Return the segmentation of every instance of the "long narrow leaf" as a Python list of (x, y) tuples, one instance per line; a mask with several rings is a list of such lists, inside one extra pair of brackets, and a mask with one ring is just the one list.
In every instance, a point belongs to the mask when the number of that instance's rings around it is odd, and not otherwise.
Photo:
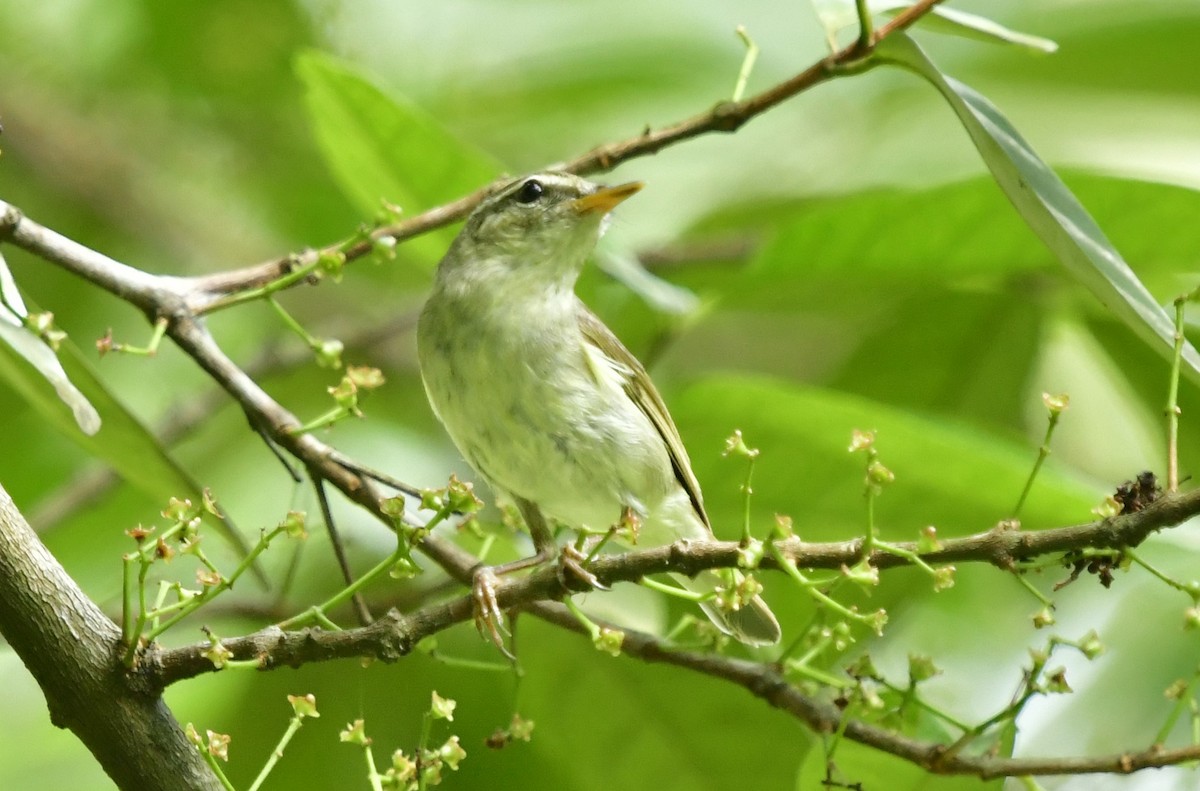
[[(905, 34), (892, 35), (879, 45), (881, 58), (915, 72), (931, 83), (945, 98), (959, 118), (996, 181), (1028, 225), (1074, 277), (1092, 291), (1096, 298), (1156, 349), (1169, 354), (1174, 344), (1174, 327), (1171, 319), (1134, 273), (1082, 205), (997, 108), (975, 90), (941, 73), (916, 43)], [(1190, 376), (1200, 381), (1200, 355), (1190, 343), (1185, 343), (1183, 354)]]

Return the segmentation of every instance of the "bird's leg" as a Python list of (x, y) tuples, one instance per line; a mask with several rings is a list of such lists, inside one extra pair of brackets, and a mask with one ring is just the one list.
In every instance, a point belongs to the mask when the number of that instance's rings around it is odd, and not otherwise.
[(570, 588), (567, 577), (568, 572), (578, 580), (595, 589), (608, 590), (595, 576), (584, 567), (585, 555), (573, 546), (568, 544), (559, 549), (543, 516), (536, 504), (519, 498), (517, 504), (533, 538), (539, 563), (548, 560), (558, 553), (558, 578), (565, 588)]
[(474, 605), (474, 622), (480, 634), (489, 638), (502, 652), (511, 657), (504, 645), (502, 632), (506, 631), (503, 625), (503, 613), (497, 599), (496, 590), (501, 576), (542, 564), (552, 558), (556, 547), (553, 536), (536, 504), (516, 497), (516, 502), (533, 539), (536, 552), (534, 556), (495, 566), (482, 565), (474, 570), (472, 577), (472, 597)]
[(498, 603), (496, 591), (501, 576), (545, 563), (558, 555), (560, 581), (567, 587), (566, 572), (570, 572), (578, 579), (595, 588), (606, 590), (596, 577), (585, 569), (582, 563), (584, 556), (572, 547), (565, 547), (560, 553), (552, 532), (538, 506), (533, 502), (520, 498), (514, 498), (532, 537), (536, 552), (533, 556), (497, 566), (480, 566), (473, 572), (472, 591), (475, 624), (480, 633), (489, 638), (501, 651), (510, 656), (504, 647), (503, 636), (503, 612)]

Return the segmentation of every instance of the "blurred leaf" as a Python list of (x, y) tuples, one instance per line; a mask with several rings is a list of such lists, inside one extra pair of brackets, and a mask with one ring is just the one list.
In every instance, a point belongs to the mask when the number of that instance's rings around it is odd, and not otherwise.
[[(876, 431), (880, 461), (896, 474), (896, 481), (883, 492), (875, 508), (880, 527), (886, 540), (916, 539), (919, 530), (932, 523), (943, 537), (980, 532), (1009, 516), (1036, 456), (1036, 448), (1003, 440), (964, 425), (928, 417), (854, 395), (750, 376), (725, 375), (706, 378), (669, 401), (704, 490), (708, 509), (717, 533), (731, 538), (740, 522), (742, 469), (719, 455), (725, 436), (740, 428), (749, 444), (763, 451), (755, 468), (753, 509), (761, 517), (754, 527), (761, 533), (775, 512), (793, 515), (798, 534), (809, 540), (842, 540), (863, 534), (866, 526), (862, 509), (863, 457), (847, 451), (852, 430)], [(1053, 457), (1040, 475), (1023, 513), (1023, 523), (1030, 529), (1073, 523), (1091, 518), (1090, 509), (1101, 499), (1101, 491), (1053, 464)]]
[[(328, 165), (346, 195), (368, 219), (378, 215), (385, 201), (398, 205), (409, 216), (484, 186), (504, 170), (500, 163), (452, 135), (436, 119), (402, 97), (390, 96), (356, 68), (327, 54), (307, 50), (296, 57), (296, 71), (305, 88), (305, 102), (312, 128)], [(454, 235), (452, 229), (442, 229), (405, 243), (436, 262)]]
[[(67, 338), (62, 342), (58, 358), (67, 376), (103, 419), (102, 428), (92, 436), (83, 432), (61, 402), (51, 394), (49, 382), (29, 370), (25, 361), (9, 353), (7, 347), (0, 345), (0, 376), (16, 387), (25, 399), (46, 422), (73, 440), (91, 454), (109, 464), (123, 479), (162, 505), (171, 497), (188, 497), (195, 503), (200, 503), (202, 486), (174, 460), (153, 434), (113, 395), (75, 345)], [(219, 519), (206, 513), (205, 520), (213, 524), (242, 555), (248, 550), (245, 540), (226, 517)]]
[[(86, 435), (93, 435), (101, 428), (101, 419), (95, 408), (70, 380), (56, 354), (46, 343), (22, 323), (28, 313), (4, 258), (0, 255), (0, 332), (0, 346), (6, 359), (0, 362), (0, 375), (29, 401), (40, 397), (36, 383), (24, 379), (30, 373), (28, 368), (18, 364), (12, 355), (17, 355), (34, 368), (33, 374), (51, 385), (60, 403), (70, 408), (76, 427)], [(41, 403), (34, 406), (44, 414), (61, 414), (53, 405)]]
[[(1094, 221), (1057, 176), (1045, 164), (993, 104), (972, 89), (940, 73), (911, 38), (901, 33), (886, 39), (879, 48), (882, 56), (925, 77), (944, 96), (961, 120), (995, 178), (1024, 219), (1074, 276), (1090, 289), (1095, 296), (1155, 348), (1168, 351), (1173, 347), (1174, 328), (1170, 318), (1123, 260)], [(1184, 354), (1190, 375), (1200, 378), (1200, 355), (1190, 343), (1185, 343)]]
[[(763, 733), (803, 733), (794, 720), (737, 687), (666, 666), (600, 657), (587, 641), (532, 620), (520, 626), (540, 648), (521, 657), (528, 676), (521, 686), (521, 713), (538, 723), (532, 745), (551, 776), (569, 778), (568, 786), (579, 791), (603, 791), (616, 788), (653, 788), (659, 791), (744, 788), (749, 776), (756, 788), (786, 788), (797, 756)], [(577, 717), (580, 711), (588, 712), (588, 727), (580, 730)], [(580, 684), (580, 671), (587, 666), (587, 683)]]
[[(1046, 268), (1054, 258), (1009, 205), (992, 177), (983, 175), (920, 189), (888, 189), (770, 201), (753, 201), (723, 206), (694, 224), (688, 234), (693, 240), (766, 239), (753, 258), (748, 273), (762, 272), (764, 281), (786, 276), (800, 283), (808, 279), (837, 277), (853, 284), (883, 280), (912, 282), (914, 278), (939, 283), (1011, 274)], [(1095, 218), (1161, 295), (1185, 291), (1190, 282), (1185, 274), (1200, 257), (1200, 242), (1190, 224), (1200, 212), (1200, 192), (1180, 186), (1071, 170), (1064, 174), (1074, 193), (1087, 202)], [(693, 267), (671, 270), (672, 279), (692, 283), (695, 272), (714, 272), (727, 281), (727, 268)]]
[(874, 319), (854, 350), (829, 385), (913, 411), (942, 414), (978, 425), (1013, 430), (1021, 429), (1030, 393), (1029, 378), (1038, 356), (1043, 333), (1044, 311), (1036, 298), (1030, 298), (1029, 288), (1013, 294), (978, 293), (960, 290), (923, 290), (906, 296), (892, 309)]
[[(1055, 42), (1045, 38), (1015, 31), (986, 17), (943, 6), (936, 6), (918, 22), (922, 29), (986, 42), (1012, 44), (1043, 53), (1054, 53), (1058, 48)], [(832, 37), (849, 28), (857, 28), (858, 23), (854, 0), (812, 0), (812, 4), (826, 31)], [(913, 4), (907, 0), (868, 0), (868, 7), (871, 15), (894, 16)]]
[[(985, 782), (974, 776), (939, 776), (931, 774), (912, 763), (871, 747), (843, 739), (833, 757), (835, 769), (833, 780), (845, 783), (847, 788), (882, 789), (889, 791), (1001, 791), (1006, 781), (1002, 778)], [(826, 776), (826, 762), (824, 751), (818, 748), (809, 750), (799, 771), (795, 789), (824, 788), (822, 782)]]
[(661, 278), (646, 269), (630, 249), (609, 249), (596, 253), (596, 263), (600, 269), (635, 293), (650, 306), (661, 312), (678, 315), (691, 313), (699, 308), (699, 300), (691, 291)]
[[(1013, 30), (985, 17), (944, 6), (935, 6), (930, 15), (922, 19), (921, 26), (928, 30), (987, 42), (1011, 44), (1042, 53), (1052, 53), (1058, 50), (1058, 43), (1046, 38)], [(888, 3), (894, 7), (906, 7), (910, 3)]]

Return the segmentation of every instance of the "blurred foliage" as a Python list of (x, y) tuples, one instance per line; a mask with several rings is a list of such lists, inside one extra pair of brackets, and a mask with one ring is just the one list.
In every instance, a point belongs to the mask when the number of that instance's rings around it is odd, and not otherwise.
[[(632, 349), (649, 361), (687, 443), (719, 533), (739, 526), (741, 467), (719, 457), (723, 438), (739, 427), (761, 451), (751, 513), (760, 536), (780, 511), (809, 539), (851, 538), (864, 531), (860, 460), (845, 453), (852, 428), (878, 430), (881, 458), (898, 476), (876, 508), (883, 538), (903, 541), (932, 523), (942, 536), (977, 532), (1008, 516), (1045, 428), (1041, 392), (1070, 392), (1073, 401), (1024, 516), (1028, 529), (1085, 521), (1106, 492), (1147, 466), (1161, 471), (1167, 364), (1069, 277), (1006, 202), (943, 101), (911, 75), (884, 69), (813, 90), (729, 136), (706, 137), (624, 165), (611, 179), (643, 179), (649, 186), (623, 210), (605, 242), (615, 250), (713, 250), (654, 272), (698, 294), (704, 309), (685, 318), (657, 314), (625, 286), (591, 270), (579, 290)], [(119, 259), (157, 273), (209, 273), (348, 237), (388, 199), (408, 215), (474, 188), (501, 169), (518, 173), (701, 111), (730, 94), (742, 56), (733, 28), (744, 23), (762, 51), (749, 90), (760, 90), (821, 58), (824, 36), (806, 3), (458, 1), (422, 5), (325, 0), (158, 3), (141, 0), (11, 0), (0, 7), (0, 195), (43, 224)], [(291, 715), (284, 694), (315, 692), (322, 717), (301, 731), (267, 787), (364, 788), (360, 754), (335, 738), (341, 724), (363, 716), (380, 755), (415, 742), (431, 688), (459, 701), (454, 727), (470, 754), (445, 787), (813, 788), (820, 755), (804, 727), (737, 689), (675, 670), (600, 656), (578, 638), (523, 619), (517, 627), (525, 676), (454, 669), (417, 655), (391, 666), (342, 663), (264, 674), (225, 673), (174, 686), (167, 697), (179, 720), (233, 734), (231, 776), (245, 786)], [(952, 3), (1060, 43), (1054, 56), (916, 32), (942, 69), (990, 97), (1062, 177), (1161, 303), (1196, 285), (1200, 107), (1191, 60), (1200, 7), (1182, 2), (993, 3)], [(1169, 713), (1161, 690), (1195, 668), (1196, 634), (1181, 631), (1185, 598), (1130, 574), (1107, 592), (1086, 578), (1056, 595), (1058, 631), (1071, 638), (1096, 628), (1110, 651), (1091, 665), (1067, 662), (1074, 695), (1040, 702), (1022, 717), (1017, 751), (1041, 754), (1143, 746)], [(401, 248), (395, 263), (353, 263), (341, 284), (289, 291), (281, 300), (314, 333), (347, 341), (347, 361), (383, 368), (388, 383), (365, 402), (367, 420), (335, 427), (328, 439), (350, 456), (421, 486), (467, 470), (427, 411), (407, 327), (446, 232)], [(889, 633), (869, 647), (881, 669), (902, 676), (908, 653), (930, 654), (944, 671), (926, 693), (962, 718), (987, 718), (1015, 690), (1027, 647), (1045, 642), (1028, 618), (1039, 606), (1009, 575), (961, 568), (957, 587), (935, 595), (920, 573), (890, 572), (865, 604), (890, 609)], [(219, 408), (171, 449), (185, 475), (210, 488), (245, 533), (277, 522), (289, 507), (317, 513), (311, 491), (293, 485), (233, 406), (218, 397)], [(81, 744), (52, 728), (31, 677), (5, 652), (0, 667), (10, 691), (0, 752), (0, 788), (111, 788)], [(120, 485), (45, 530), (45, 541), (95, 600), (117, 613), (125, 528), (155, 520), (162, 504), (134, 482)], [(0, 481), (32, 518), (73, 491), (98, 462), (44, 421), (16, 392), (0, 389), (8, 453), (0, 455)], [(336, 373), (294, 361), (297, 342), (265, 307), (247, 306), (212, 317), (212, 329), (236, 360), (261, 362), (265, 387), (303, 419), (324, 411)], [(86, 350), (111, 327), (117, 340), (142, 344), (150, 330), (137, 312), (40, 260), (5, 248), (18, 285)], [(184, 357), (166, 346), (157, 357), (90, 360), (111, 396), (149, 425), (171, 420), (213, 385)], [(246, 584), (236, 611), (204, 618), (222, 635), (250, 630), (338, 585), (326, 540), (315, 522), (303, 552), (266, 558), (275, 575), (296, 564), (296, 584), (284, 597)], [(979, 788), (976, 779), (922, 779), (871, 751), (852, 750), (837, 760), (845, 778), (885, 787)], [(334, 502), (356, 569), (390, 551), (391, 537), (353, 508)], [(1145, 547), (1146, 557), (1185, 577), (1198, 547), (1176, 530)], [(781, 578), (767, 576), (767, 597), (793, 633), (813, 615)], [(481, 742), (516, 711), (537, 723), (532, 742), (486, 751)], [(1184, 475), (1200, 442), (1200, 396), (1182, 388)], [(496, 660), (466, 625), (439, 638), (443, 654)], [(1191, 775), (1175, 770), (1108, 782), (1108, 788), (1191, 787)], [(686, 608), (645, 596), (650, 624)], [(190, 642), (200, 635), (187, 625), (167, 639)], [(430, 571), (407, 600), (439, 584)], [(1066, 573), (1033, 578), (1046, 591)], [(1093, 788), (1085, 778), (1047, 787)]]

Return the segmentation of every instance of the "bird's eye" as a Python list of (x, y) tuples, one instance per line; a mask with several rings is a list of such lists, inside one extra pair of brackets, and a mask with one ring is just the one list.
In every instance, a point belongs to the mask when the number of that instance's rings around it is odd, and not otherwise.
[(524, 204), (531, 204), (537, 201), (544, 193), (544, 187), (537, 179), (531, 179), (524, 182), (514, 196), (517, 202)]

